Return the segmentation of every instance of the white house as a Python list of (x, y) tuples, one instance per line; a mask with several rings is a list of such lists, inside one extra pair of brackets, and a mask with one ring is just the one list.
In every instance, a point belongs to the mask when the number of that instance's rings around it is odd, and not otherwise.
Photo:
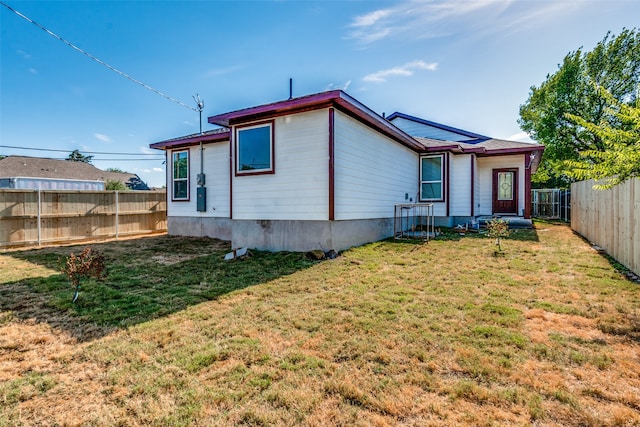
[(151, 148), (166, 150), (167, 157), (168, 227), (171, 235), (207, 236), (230, 240), (233, 247), (250, 247), (258, 249), (304, 251), (318, 248), (339, 250), (392, 236), (395, 203), (433, 202), (438, 223), (447, 227), (479, 216), (497, 214), (530, 217), (530, 176), (536, 167), (543, 149), (541, 145), (498, 140), (398, 113), (385, 119), (342, 91), (335, 90), (212, 116), (207, 121), (223, 128), (151, 144)]

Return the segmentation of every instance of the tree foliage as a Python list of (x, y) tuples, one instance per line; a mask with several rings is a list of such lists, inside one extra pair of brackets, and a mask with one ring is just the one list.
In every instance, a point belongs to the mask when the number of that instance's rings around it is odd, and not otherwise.
[(128, 190), (128, 188), (122, 181), (116, 180), (108, 180), (105, 185), (105, 190), (116, 191), (123, 191)]
[[(640, 176), (640, 100), (636, 99), (635, 106), (619, 102), (603, 88), (598, 88), (599, 94), (612, 105), (605, 110), (605, 117), (611, 117), (610, 121), (604, 119), (599, 123), (592, 123), (574, 115), (568, 115), (568, 118), (578, 125), (600, 138), (605, 148), (604, 150), (585, 150), (580, 152), (578, 158), (565, 161), (568, 176), (579, 180), (594, 179), (598, 181), (596, 187), (600, 189), (607, 189), (628, 179)], [(615, 122), (618, 126), (613, 126), (610, 122)]]
[(80, 281), (84, 278), (92, 278), (101, 279), (106, 276), (105, 263), (105, 258), (100, 252), (87, 247), (81, 252), (77, 254), (72, 253), (68, 256), (64, 265), (61, 270), (66, 274), (74, 289), (74, 296), (72, 302), (76, 302), (78, 298), (80, 289)]
[(498, 252), (502, 252), (501, 242), (501, 238), (510, 236), (509, 226), (507, 221), (498, 218), (494, 218), (487, 223), (488, 237), (497, 239), (494, 241), (498, 248)]
[(68, 156), (66, 160), (71, 161), (82, 162), (87, 163), (91, 163), (92, 160), (94, 156), (88, 156), (83, 154), (78, 150), (76, 149), (71, 152)]
[[(581, 157), (580, 153), (606, 151), (612, 148), (603, 140), (602, 134), (574, 119), (578, 117), (586, 122), (600, 125), (606, 124), (613, 129), (621, 129), (622, 123), (619, 117), (610, 112), (614, 102), (628, 105), (635, 102), (640, 81), (640, 34), (635, 30), (624, 29), (617, 37), (609, 33), (589, 52), (583, 52), (582, 48), (566, 55), (555, 73), (547, 76), (546, 80), (538, 87), (532, 85), (528, 100), (520, 107), (520, 126), (535, 140), (545, 145), (545, 152), (537, 174), (531, 179), (536, 183), (544, 183), (548, 186), (566, 187), (575, 177), (566, 173), (567, 161), (576, 161)], [(606, 89), (610, 96), (604, 96), (599, 87)]]

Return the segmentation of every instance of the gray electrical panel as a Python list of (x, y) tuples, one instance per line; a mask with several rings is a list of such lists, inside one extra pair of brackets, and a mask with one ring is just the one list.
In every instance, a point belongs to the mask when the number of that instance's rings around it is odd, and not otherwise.
[(201, 212), (205, 212), (206, 210), (206, 187), (197, 187), (197, 211)]

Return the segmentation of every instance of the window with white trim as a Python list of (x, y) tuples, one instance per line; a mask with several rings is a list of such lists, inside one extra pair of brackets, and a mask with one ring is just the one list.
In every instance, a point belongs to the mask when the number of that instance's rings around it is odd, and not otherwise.
[(176, 151), (172, 152), (172, 200), (177, 201), (185, 201), (189, 200), (189, 153), (188, 149), (183, 151)]
[(235, 140), (236, 148), (236, 174), (251, 174), (274, 173), (273, 144), (273, 122), (269, 122), (250, 126), (236, 128), (236, 136)]
[(444, 155), (440, 154), (440, 155), (420, 157), (420, 201), (444, 201)]

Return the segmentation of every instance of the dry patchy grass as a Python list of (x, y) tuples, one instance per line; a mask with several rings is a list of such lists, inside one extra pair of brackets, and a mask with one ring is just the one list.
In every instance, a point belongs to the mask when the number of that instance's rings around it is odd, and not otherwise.
[[(545, 224), (535, 232), (522, 231), (504, 242), (504, 255), (495, 257), (491, 240), (480, 237), (453, 237), (424, 244), (380, 242), (349, 250), (336, 260), (312, 264), (291, 254), (268, 255), (257, 253), (251, 260), (227, 264), (217, 261), (227, 248), (214, 241), (183, 239), (176, 246), (170, 237), (138, 244), (167, 249), (154, 254), (128, 246), (101, 246), (113, 264), (128, 253), (146, 266), (128, 286), (150, 292), (153, 284), (163, 284), (158, 275), (178, 270), (170, 279), (202, 299), (189, 299), (171, 288), (165, 290), (181, 301), (173, 311), (155, 311), (135, 323), (109, 322), (103, 311), (87, 307), (79, 312), (60, 303), (49, 249), (21, 255), (0, 255), (2, 297), (8, 296), (7, 289), (27, 289), (49, 314), (39, 317), (17, 302), (0, 304), (0, 425), (158, 425), (344, 426), (517, 425), (621, 426), (640, 425), (640, 290), (565, 226)], [(43, 265), (28, 269), (22, 280), (17, 266), (36, 261)], [(72, 327), (51, 321), (57, 316), (77, 325)], [(86, 297), (83, 304), (110, 304)], [(270, 275), (258, 274), (261, 268), (280, 271)], [(98, 332), (76, 333), (82, 325)], [(107, 285), (115, 288), (123, 276)]]

